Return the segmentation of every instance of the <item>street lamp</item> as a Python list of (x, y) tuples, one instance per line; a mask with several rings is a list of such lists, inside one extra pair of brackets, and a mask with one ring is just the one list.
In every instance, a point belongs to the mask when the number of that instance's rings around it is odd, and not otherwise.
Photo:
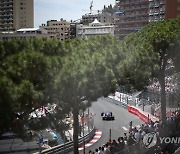
[(128, 95), (126, 93), (127, 104), (127, 106), (129, 102), (128, 101)]
[(142, 103), (143, 107), (143, 112), (144, 110), (144, 100)]
[(90, 128), (89, 123), (90, 118), (89, 115), (89, 107), (88, 109), (88, 134), (90, 131), (90, 129), (89, 126)]
[(83, 124), (82, 122), (83, 128), (83, 154), (85, 154), (85, 145), (84, 132), (84, 119), (85, 121), (84, 114), (84, 109), (83, 111)]

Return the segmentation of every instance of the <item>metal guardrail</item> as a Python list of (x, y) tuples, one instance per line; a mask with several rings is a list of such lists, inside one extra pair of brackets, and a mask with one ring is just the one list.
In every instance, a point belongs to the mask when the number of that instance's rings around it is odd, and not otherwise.
[(108, 97), (104, 98), (101, 98), (107, 101), (120, 106), (126, 109), (127, 109), (128, 105), (125, 103), (112, 99)]
[[(71, 152), (73, 149), (73, 141), (69, 141), (71, 142), (68, 142), (64, 144), (55, 146), (50, 149), (48, 149), (41, 151), (41, 154), (64, 154), (68, 152)], [(89, 142), (93, 137), (95, 133), (95, 126), (90, 132), (83, 137), (82, 136), (79, 140), (79, 146), (81, 146), (85, 143)], [(33, 153), (35, 154), (39, 154), (39, 152), (35, 152), (37, 153)]]

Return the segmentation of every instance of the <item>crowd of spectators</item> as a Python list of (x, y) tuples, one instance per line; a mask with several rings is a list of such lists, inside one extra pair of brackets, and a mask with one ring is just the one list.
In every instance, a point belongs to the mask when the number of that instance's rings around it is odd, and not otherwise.
[[(172, 93), (176, 91), (177, 87), (177, 83), (174, 82), (173, 77), (174, 76), (166, 76), (165, 79), (165, 89), (166, 93)], [(157, 78), (154, 78), (152, 83), (148, 88), (154, 91), (155, 92), (160, 92), (161, 88), (160, 89), (160, 84)]]
[[(119, 137), (117, 140), (117, 142), (115, 139), (111, 140), (111, 139), (106, 143), (98, 148), (89, 151), (89, 154), (119, 154), (132, 153), (138, 149), (137, 147), (139, 147), (139, 150), (142, 150), (145, 146), (143, 143), (143, 138), (146, 134), (151, 132), (155, 132), (157, 138), (163, 134), (161, 134), (163, 126), (162, 125), (161, 121), (154, 121), (156, 122), (151, 121), (150, 123), (146, 123), (142, 124), (139, 128), (135, 127), (129, 127), (129, 133), (124, 133), (124, 136)], [(172, 112), (170, 117), (167, 117), (167, 127), (169, 128), (168, 132), (174, 133), (175, 132), (180, 128), (180, 113), (179, 111), (176, 111)], [(164, 150), (159, 144), (155, 146), (153, 153), (158, 154), (169, 154), (169, 153), (168, 149)], [(170, 129), (171, 124), (175, 124), (175, 127), (174, 127)], [(131, 147), (135, 146), (134, 147), (134, 148)]]

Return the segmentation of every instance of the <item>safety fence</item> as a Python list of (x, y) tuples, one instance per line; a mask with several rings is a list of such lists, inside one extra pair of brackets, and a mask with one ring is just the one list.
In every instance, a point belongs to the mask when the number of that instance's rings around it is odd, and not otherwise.
[[(72, 151), (73, 149), (73, 141), (69, 141), (71, 142), (68, 142), (62, 145), (55, 146), (50, 149), (47, 149), (42, 151), (41, 150), (41, 154), (65, 154)], [(89, 133), (84, 136), (80, 138), (79, 139), (78, 144), (79, 142), (79, 147), (84, 145), (84, 144), (88, 142), (92, 139), (95, 134), (95, 127), (93, 127), (93, 128)], [(40, 152), (35, 152), (37, 153), (33, 153), (35, 154), (39, 154)]]
[(143, 121), (149, 123), (151, 121), (156, 122), (154, 121), (158, 121), (160, 120), (156, 117), (147, 112), (145, 112), (141, 110), (140, 109), (135, 107), (136, 106), (132, 106), (128, 105), (128, 112), (129, 112), (136, 115)]
[(126, 109), (127, 109), (128, 105), (127, 103), (121, 102), (109, 97), (105, 97), (107, 98), (101, 98), (107, 101), (122, 107)]
[(129, 104), (124, 103), (113, 99), (113, 98), (108, 97), (106, 98), (102, 98), (105, 100), (112, 103), (122, 107), (128, 110), (128, 112), (129, 112), (138, 116), (142, 121), (146, 122), (150, 122), (151, 120), (154, 121), (159, 121), (159, 119), (152, 115), (146, 112), (142, 111), (138, 108), (137, 108), (134, 106), (132, 106)]

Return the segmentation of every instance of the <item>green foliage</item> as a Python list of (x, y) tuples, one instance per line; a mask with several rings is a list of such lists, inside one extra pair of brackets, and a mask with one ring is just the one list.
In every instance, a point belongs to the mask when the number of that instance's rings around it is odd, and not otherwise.
[[(179, 52), (177, 52), (179, 48), (178, 43), (179, 45), (179, 39), (177, 39), (178, 35), (176, 34), (180, 34), (180, 19), (175, 19), (171, 20), (168, 20), (156, 22), (147, 25), (143, 29), (136, 33), (134, 33), (125, 38), (122, 43), (122, 50), (126, 56), (125, 60), (120, 67), (123, 73), (121, 78), (120, 84), (126, 84), (124, 85), (130, 84), (131, 87), (140, 90), (144, 89), (148, 85), (151, 78), (154, 77), (159, 77), (159, 73), (161, 69), (166, 69), (167, 59), (174, 59), (174, 63), (177, 69), (178, 67), (177, 58), (175, 57), (179, 56)], [(122, 77), (126, 77), (123, 79)]]
[(67, 51), (60, 47), (66, 46), (56, 41), (35, 39), (36, 40), (20, 40), (4, 41), (0, 42), (0, 59), (1, 57), (0, 66), (0, 76), (1, 74), (0, 82), (1, 86), (0, 95), (1, 95), (0, 102), (1, 107), (0, 110), (1, 117), (7, 117), (0, 120), (0, 133), (8, 129), (18, 130), (23, 130), (24, 126), (28, 124), (29, 114), (30, 113), (41, 106), (50, 103), (54, 103), (56, 97), (54, 94), (54, 89), (53, 87), (55, 74), (61, 69), (63, 56), (65, 56)]
[(179, 48), (180, 44), (179, 40), (180, 28), (180, 19), (173, 19), (169, 20), (161, 21), (149, 24), (140, 31), (129, 36), (122, 42), (123, 50), (126, 56), (126, 60), (124, 61), (122, 66), (124, 70), (123, 76), (125, 76), (125, 84), (129, 83), (129, 84), (133, 85), (136, 89), (142, 89), (149, 84), (151, 78), (155, 77), (159, 80), (161, 87), (161, 108), (163, 123), (165, 122), (166, 118), (166, 109), (165, 86), (165, 76), (167, 68), (168, 61), (172, 60), (173, 64), (178, 72), (179, 68), (179, 64), (178, 59), (180, 55)]
[[(78, 148), (77, 136), (78, 132), (78, 114), (80, 110), (85, 110), (89, 106), (90, 106), (92, 102), (103, 96), (107, 96), (110, 93), (115, 90), (117, 83), (115, 76), (117, 72), (116, 64), (123, 59), (123, 56), (119, 49), (119, 42), (113, 37), (108, 35), (104, 36), (93, 37), (87, 40), (80, 40), (76, 39), (72, 42), (68, 48), (70, 54), (64, 58), (62, 68), (57, 76), (56, 80), (55, 85), (57, 89), (57, 94), (60, 98), (60, 100), (68, 105), (73, 114), (74, 124), (74, 153), (78, 152), (77, 148)], [(70, 51), (73, 50), (73, 52)]]
[(0, 116), (4, 118), (0, 118), (0, 134), (7, 129), (11, 128), (14, 114), (13, 111), (15, 107), (11, 102), (12, 102), (13, 98), (12, 96), (14, 92), (13, 87), (14, 86), (10, 79), (3, 75), (3, 73), (0, 73), (1, 78), (0, 83), (0, 107), (1, 105), (0, 110)]
[(56, 81), (57, 88), (59, 89), (60, 95), (63, 101), (67, 101), (72, 107), (79, 104), (85, 100), (91, 102), (104, 95), (110, 94), (108, 93), (115, 88), (115, 78), (113, 69), (110, 69), (116, 64), (112, 61), (119, 61), (121, 57), (118, 52), (117, 41), (115, 38), (108, 36), (101, 37), (94, 37), (88, 40), (82, 41), (77, 40), (78, 42), (78, 46), (76, 45), (74, 46), (72, 54), (71, 54), (64, 59), (64, 63), (63, 67), (58, 76)]
[[(52, 103), (58, 104), (55, 115), (47, 117), (53, 122), (55, 127), (59, 129), (63, 128), (61, 120), (71, 111), (74, 111), (75, 119), (77, 120), (79, 110), (84, 110), (100, 97), (105, 96), (112, 92), (120, 85), (125, 85), (133, 89), (142, 90), (148, 85), (152, 77), (159, 77), (159, 72), (165, 69), (168, 59), (172, 59), (177, 72), (179, 69), (179, 60), (180, 56), (179, 49), (180, 43), (178, 34), (180, 31), (180, 23), (179, 19), (170, 20), (153, 23), (146, 26), (140, 31), (129, 36), (120, 42), (114, 37), (109, 35), (92, 37), (87, 40), (73, 39), (75, 40), (68, 40), (62, 43), (55, 40), (37, 39), (27, 41), (25, 40), (17, 40), (0, 42), (0, 87), (1, 85), (0, 94), (0, 116), (6, 117), (0, 120), (0, 133), (9, 128), (21, 128), (28, 123), (28, 119), (29, 113), (45, 104)], [(48, 122), (48, 119), (41, 119), (42, 124), (32, 120), (29, 124), (36, 129), (45, 127)], [(76, 132), (78, 129), (78, 124), (74, 125)]]

